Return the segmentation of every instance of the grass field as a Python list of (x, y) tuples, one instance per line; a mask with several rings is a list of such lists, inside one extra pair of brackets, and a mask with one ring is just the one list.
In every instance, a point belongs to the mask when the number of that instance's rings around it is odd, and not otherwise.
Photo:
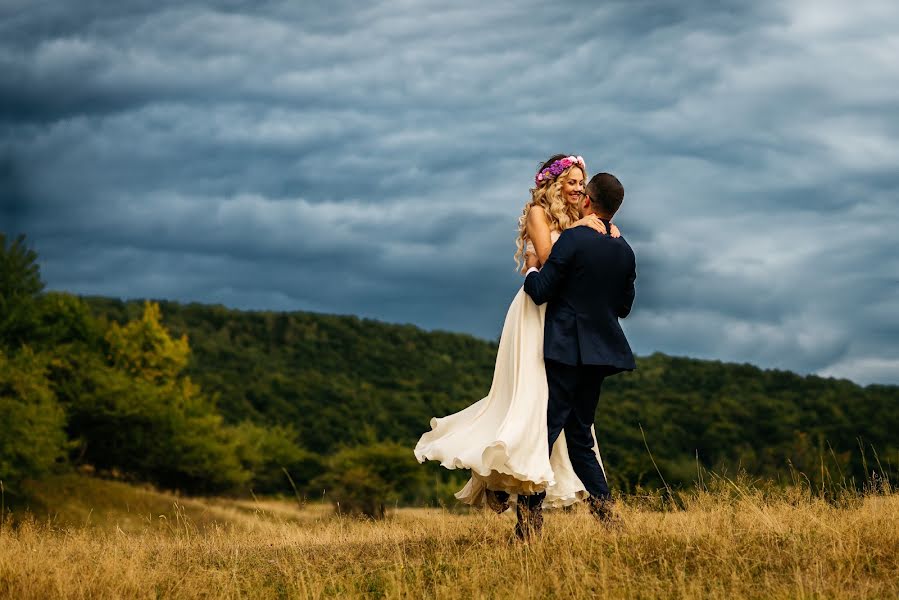
[(680, 509), (659, 510), (658, 501), (629, 497), (619, 504), (623, 525), (616, 531), (604, 530), (583, 511), (547, 511), (545, 536), (528, 546), (510, 541), (514, 515), (462, 514), (433, 509), (399, 509), (384, 521), (374, 522), (333, 515), (329, 506), (277, 500), (188, 499), (118, 483), (68, 476), (44, 485), (35, 505), (43, 516), (7, 515), (0, 531), (0, 598), (316, 598), (323, 597), (502, 598), (607, 597), (640, 598), (899, 598), (899, 495), (891, 494), (826, 503), (798, 490), (764, 493), (738, 485), (686, 496)]

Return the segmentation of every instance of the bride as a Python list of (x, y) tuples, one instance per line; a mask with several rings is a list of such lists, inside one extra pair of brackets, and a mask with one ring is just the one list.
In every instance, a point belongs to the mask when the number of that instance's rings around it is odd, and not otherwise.
[[(491, 388), (486, 397), (457, 413), (441, 418), (431, 418), (431, 431), (422, 435), (414, 451), (418, 461), (435, 460), (448, 469), (471, 469), (471, 479), (455, 496), (464, 503), (477, 506), (487, 505), (498, 512), (504, 511), (517, 496), (546, 492), (545, 506), (566, 506), (589, 495), (572, 468), (563, 432), (549, 452), (547, 422), (548, 387), (543, 357), (543, 330), (546, 305), (537, 306), (521, 288), (509, 307), (502, 331)], [(580, 207), (587, 175), (583, 157), (558, 154), (551, 157), (541, 166), (535, 177), (535, 186), (519, 220), (516, 260), (524, 269), (544, 264), (561, 232), (570, 227), (587, 226), (606, 234), (605, 225), (595, 216), (580, 218)], [(598, 446), (594, 443), (594, 451), (602, 467)], [(612, 225), (611, 235), (619, 237), (618, 228)]]

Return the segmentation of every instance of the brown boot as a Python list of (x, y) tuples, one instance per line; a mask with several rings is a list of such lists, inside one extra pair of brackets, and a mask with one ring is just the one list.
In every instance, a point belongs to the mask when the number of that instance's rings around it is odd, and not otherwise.
[(591, 513), (600, 523), (609, 528), (616, 528), (620, 526), (620, 517), (613, 511), (614, 502), (610, 497), (602, 498), (592, 495), (587, 498), (586, 502)]
[(486, 504), (489, 509), (499, 514), (504, 513), (509, 507), (509, 493), (504, 491), (497, 491), (488, 489), (485, 493)]
[(515, 536), (521, 541), (528, 542), (540, 536), (543, 525), (542, 498), (533, 505), (529, 505), (527, 497), (519, 496), (517, 504), (517, 521), (515, 529)]

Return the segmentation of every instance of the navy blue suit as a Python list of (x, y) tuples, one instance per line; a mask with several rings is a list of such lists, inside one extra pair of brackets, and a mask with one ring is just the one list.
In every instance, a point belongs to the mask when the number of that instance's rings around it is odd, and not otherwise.
[(610, 496), (606, 478), (592, 450), (594, 441), (591, 430), (603, 380), (607, 376), (636, 367), (633, 354), (618, 321), (630, 313), (635, 294), (634, 285), (636, 274), (634, 253), (625, 240), (601, 234), (588, 227), (576, 227), (564, 231), (554, 245), (546, 263), (538, 273), (529, 273), (524, 284), (524, 291), (538, 304), (547, 303), (544, 333), (544, 356), (549, 387), (548, 420), (550, 452), (561, 431), (565, 431), (570, 457), (576, 473), (592, 496), (602, 498)]

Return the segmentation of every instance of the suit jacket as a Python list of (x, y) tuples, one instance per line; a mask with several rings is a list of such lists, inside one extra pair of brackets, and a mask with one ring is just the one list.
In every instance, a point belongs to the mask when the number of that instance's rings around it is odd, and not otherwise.
[(633, 370), (636, 366), (633, 354), (618, 321), (629, 314), (635, 295), (634, 285), (636, 273), (634, 252), (623, 237), (613, 238), (584, 226), (566, 229), (557, 240), (546, 263), (539, 272), (532, 272), (525, 278), (524, 291), (539, 305), (548, 302), (545, 319), (544, 342), (544, 358), (570, 365), (599, 365), (611, 367), (612, 371)]

